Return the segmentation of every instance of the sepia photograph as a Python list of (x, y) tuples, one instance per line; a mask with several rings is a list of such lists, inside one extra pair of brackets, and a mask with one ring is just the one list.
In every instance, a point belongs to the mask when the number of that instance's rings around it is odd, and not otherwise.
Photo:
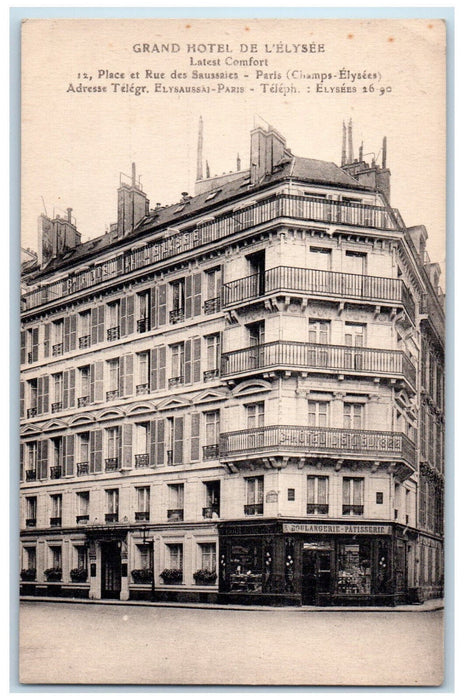
[(25, 19), (21, 31), (21, 219), (19, 547), (19, 681), (26, 693), (34, 684), (278, 686), (441, 686), (444, 678), (444, 590), (446, 194), (446, 21), (437, 19)]

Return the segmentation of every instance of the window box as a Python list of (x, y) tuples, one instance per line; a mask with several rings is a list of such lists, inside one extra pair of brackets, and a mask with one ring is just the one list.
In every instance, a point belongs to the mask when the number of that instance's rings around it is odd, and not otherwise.
[(22, 569), (20, 573), (21, 580), (24, 581), (34, 581), (36, 578), (36, 569), (34, 568), (29, 568), (27, 569)]
[(62, 518), (60, 517), (55, 516), (50, 518), (50, 526), (54, 527), (58, 527), (61, 526), (62, 520)]
[(26, 481), (32, 481), (36, 480), (37, 476), (36, 470), (26, 470)]
[(106, 513), (105, 516), (105, 521), (106, 523), (117, 522), (118, 520), (118, 513)]
[(131, 575), (134, 583), (141, 583), (139, 584), (147, 583), (151, 583), (153, 579), (153, 569), (135, 569), (131, 571)]
[(263, 513), (263, 503), (260, 503), (256, 504), (248, 504), (244, 505), (244, 511), (245, 515), (262, 515)]
[(118, 469), (118, 458), (116, 457), (112, 457), (110, 458), (106, 458), (105, 461), (105, 471), (108, 472), (117, 471)]
[(180, 569), (165, 569), (159, 574), (165, 584), (177, 584), (182, 583), (183, 575), (183, 571)]
[(88, 574), (88, 570), (85, 568), (78, 567), (80, 568), (75, 568), (70, 571), (70, 575), (72, 582), (84, 582), (87, 580)]
[(204, 381), (209, 381), (211, 380), (219, 377), (219, 371), (218, 367), (213, 369), (209, 369), (204, 371), (203, 373), (203, 377)]
[(167, 512), (167, 517), (168, 521), (183, 521), (184, 515), (184, 510), (182, 509), (168, 509)]
[(141, 395), (149, 393), (149, 385), (148, 383), (144, 383), (136, 386), (136, 395)]
[(138, 511), (140, 512), (135, 512), (135, 520), (138, 521), (149, 521), (150, 515), (149, 511)]
[(52, 567), (52, 568), (45, 569), (44, 574), (48, 582), (57, 581), (61, 581), (62, 577), (62, 569), (58, 567)]
[(76, 523), (79, 524), (85, 523), (89, 522), (89, 516), (88, 514), (78, 515), (76, 517)]
[(27, 409), (27, 419), (32, 418), (37, 416), (37, 409), (36, 407), (32, 407), (32, 408)]
[(87, 475), (89, 472), (89, 462), (82, 462), (77, 464), (77, 476)]
[(79, 338), (79, 349), (84, 349), (90, 347), (90, 339), (91, 339), (90, 335), (86, 335)]
[(196, 585), (214, 585), (217, 578), (217, 575), (215, 571), (211, 571), (206, 569), (201, 569), (194, 572), (193, 577), (195, 581)]
[(84, 407), (90, 404), (90, 397), (88, 396), (78, 397), (78, 408)]
[(118, 340), (120, 337), (120, 330), (119, 326), (114, 326), (116, 327), (108, 328), (107, 331), (107, 340), (110, 341)]
[(141, 468), (148, 467), (149, 465), (149, 455), (148, 453), (145, 453), (141, 454), (136, 454), (135, 457), (135, 467), (137, 468)]

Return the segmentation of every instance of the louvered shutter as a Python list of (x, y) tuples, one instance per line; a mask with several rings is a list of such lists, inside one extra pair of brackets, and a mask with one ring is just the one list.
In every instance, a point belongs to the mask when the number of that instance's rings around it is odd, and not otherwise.
[(183, 460), (183, 450), (184, 428), (184, 417), (174, 417), (174, 434), (173, 457), (173, 464), (182, 464)]
[(37, 380), (37, 413), (38, 415), (42, 414), (43, 410), (43, 379), (44, 378), (40, 377)]
[(26, 332), (21, 330), (20, 335), (20, 363), (21, 365), (25, 364), (26, 360)]
[(90, 403), (100, 402), (103, 401), (103, 361), (98, 361), (90, 366)]
[(153, 419), (150, 423), (150, 444), (149, 455), (150, 465), (157, 465), (156, 444), (156, 425), (157, 421)]
[(70, 369), (70, 370), (63, 372), (63, 408), (65, 409), (74, 407), (75, 403), (75, 369)]
[(90, 431), (90, 473), (97, 473), (102, 471), (103, 438), (103, 432), (100, 428), (99, 430)]
[(133, 428), (132, 424), (123, 424), (122, 429), (122, 456), (121, 469), (131, 469), (133, 459), (132, 454), (133, 432)]
[(68, 371), (64, 371), (63, 374), (63, 392), (62, 397), (63, 405), (63, 409), (67, 409), (69, 404), (69, 375)]
[(73, 314), (64, 318), (64, 352), (72, 351), (76, 349), (77, 323), (77, 318), (76, 314)]
[(104, 334), (105, 306), (100, 304), (100, 306), (91, 308), (91, 343), (94, 344), (99, 343), (104, 341)]
[(159, 284), (157, 291), (157, 296), (158, 304), (157, 302), (158, 322), (158, 326), (165, 325), (167, 318), (167, 284)]
[(150, 312), (151, 330), (157, 327), (158, 318), (157, 317), (157, 304), (156, 302), (157, 298), (156, 287), (152, 287), (150, 291)]
[(193, 276), (193, 316), (200, 315), (202, 310), (201, 307), (201, 273), (195, 273)]
[(50, 356), (50, 341), (51, 329), (51, 325), (51, 323), (44, 324), (44, 357), (46, 358)]
[(199, 460), (200, 456), (200, 413), (192, 413), (191, 416), (191, 427), (190, 440), (191, 454), (190, 456), (192, 461)]
[(20, 418), (23, 418), (25, 413), (25, 385), (23, 381), (20, 381)]
[(150, 351), (150, 392), (157, 391), (158, 387), (158, 348), (152, 348)]
[(39, 333), (39, 329), (40, 328), (36, 327), (32, 329), (32, 358), (33, 362), (38, 361), (38, 355)]
[(134, 387), (134, 359), (132, 354), (128, 354), (120, 357), (120, 397), (133, 395)]
[(38, 443), (38, 479), (47, 478), (48, 464), (48, 440), (39, 440)]
[(24, 444), (22, 443), (21, 442), (19, 446), (20, 450), (20, 468), (19, 477), (20, 481), (24, 481)]
[(49, 376), (47, 375), (42, 377), (42, 409), (43, 413), (48, 413), (50, 409), (49, 404)]
[(192, 382), (192, 353), (191, 340), (186, 340), (184, 344), (184, 381), (186, 385)]
[(158, 346), (158, 388), (163, 390), (166, 386), (166, 346)]
[(192, 341), (192, 382), (199, 382), (201, 379), (201, 337), (195, 337)]
[(73, 475), (74, 471), (74, 435), (65, 435), (64, 438), (64, 473), (67, 477)]
[(192, 276), (187, 276), (185, 279), (185, 318), (191, 318), (193, 311), (193, 283)]
[(70, 350), (70, 328), (71, 316), (65, 316), (63, 326), (63, 349), (64, 353), (69, 352)]
[(156, 465), (160, 466), (164, 465), (165, 461), (165, 423), (164, 419), (158, 419), (156, 422)]

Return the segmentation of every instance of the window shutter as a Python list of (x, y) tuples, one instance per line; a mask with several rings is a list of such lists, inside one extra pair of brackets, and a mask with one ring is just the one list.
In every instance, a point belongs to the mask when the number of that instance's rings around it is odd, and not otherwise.
[(48, 464), (48, 440), (42, 440), (38, 442), (38, 479), (47, 478)]
[(103, 401), (103, 361), (98, 361), (90, 366), (90, 403), (94, 403), (96, 402)]
[(21, 365), (25, 363), (26, 361), (26, 332), (21, 330), (20, 335), (20, 363)]
[(156, 444), (156, 425), (157, 421), (153, 419), (150, 423), (150, 438), (149, 459), (150, 465), (157, 465)]
[(25, 408), (25, 389), (24, 382), (20, 380), (20, 418), (24, 418)]
[(184, 344), (184, 381), (186, 385), (192, 382), (192, 359), (191, 352), (192, 354), (191, 340), (186, 340)]
[(65, 435), (64, 438), (64, 473), (67, 477), (73, 475), (74, 471), (74, 435)]
[(120, 304), (120, 337), (125, 337), (127, 334), (127, 298), (122, 296)]
[(63, 409), (67, 409), (69, 405), (69, 375), (68, 371), (64, 371), (63, 374), (63, 393), (62, 395)]
[(42, 378), (42, 409), (43, 413), (48, 413), (50, 409), (49, 408), (49, 376), (47, 375)]
[(181, 464), (183, 461), (183, 449), (184, 417), (174, 417), (174, 429), (173, 462), (175, 464)]
[(102, 471), (102, 463), (103, 441), (103, 434), (101, 429), (93, 431), (90, 432), (90, 473), (97, 473)]
[(49, 357), (50, 353), (50, 339), (51, 325), (50, 323), (46, 323), (45, 325), (44, 323), (44, 358)]
[(19, 477), (20, 481), (24, 480), (24, 444), (20, 442), (19, 448), (20, 446), (20, 472)]
[(166, 284), (160, 284), (157, 289), (158, 305), (158, 326), (165, 325), (166, 322), (167, 286)]
[(69, 346), (70, 351), (75, 350), (77, 345), (77, 314), (73, 314), (70, 318), (70, 337), (69, 341), (70, 347)]
[(100, 306), (91, 308), (91, 344), (99, 343), (104, 341), (104, 330), (105, 308), (104, 304)]
[(133, 428), (132, 424), (122, 424), (122, 454), (121, 469), (132, 469), (132, 444)]
[(40, 328), (36, 327), (32, 329), (32, 358), (33, 362), (38, 361), (38, 353), (39, 333), (39, 329)]
[(71, 316), (65, 316), (64, 320), (63, 329), (63, 349), (64, 353), (69, 352), (70, 350), (70, 332)]
[(152, 348), (150, 351), (150, 392), (157, 391), (158, 387), (158, 348)]
[(156, 287), (152, 287), (150, 291), (150, 313), (151, 329), (156, 328), (157, 324), (157, 315), (156, 296), (157, 298), (156, 291)]
[(201, 273), (195, 273), (193, 276), (193, 315), (196, 316), (201, 314)]
[(159, 466), (164, 465), (165, 459), (165, 424), (164, 419), (158, 419), (156, 422), (156, 461), (155, 463)]
[(43, 410), (43, 377), (39, 377), (37, 380), (37, 413), (38, 415), (42, 414)]
[(120, 396), (129, 396), (133, 394), (134, 374), (134, 359), (132, 354), (128, 354), (120, 357)]
[(75, 369), (71, 369), (64, 372), (63, 375), (63, 409), (74, 407), (75, 401)]
[(193, 304), (193, 285), (192, 276), (187, 276), (185, 279), (185, 318), (189, 318), (192, 316)]
[(134, 332), (134, 318), (135, 300), (134, 295), (129, 295), (129, 296), (121, 298), (120, 317), (120, 336), (123, 337), (130, 335)]
[(158, 346), (158, 388), (162, 389), (166, 388), (166, 346)]
[(200, 456), (200, 413), (192, 413), (191, 416), (191, 432), (190, 436), (191, 452), (191, 460), (194, 461), (199, 460)]
[(193, 382), (199, 382), (201, 379), (201, 337), (195, 337), (192, 341), (193, 350), (192, 365), (192, 378)]

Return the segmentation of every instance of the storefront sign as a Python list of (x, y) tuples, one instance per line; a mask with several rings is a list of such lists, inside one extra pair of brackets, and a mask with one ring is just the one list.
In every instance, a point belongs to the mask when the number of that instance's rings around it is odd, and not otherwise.
[(383, 525), (357, 524), (351, 524), (347, 523), (339, 524), (297, 523), (283, 523), (283, 532), (290, 533), (332, 534), (345, 534), (390, 535), (392, 531), (391, 526)]

